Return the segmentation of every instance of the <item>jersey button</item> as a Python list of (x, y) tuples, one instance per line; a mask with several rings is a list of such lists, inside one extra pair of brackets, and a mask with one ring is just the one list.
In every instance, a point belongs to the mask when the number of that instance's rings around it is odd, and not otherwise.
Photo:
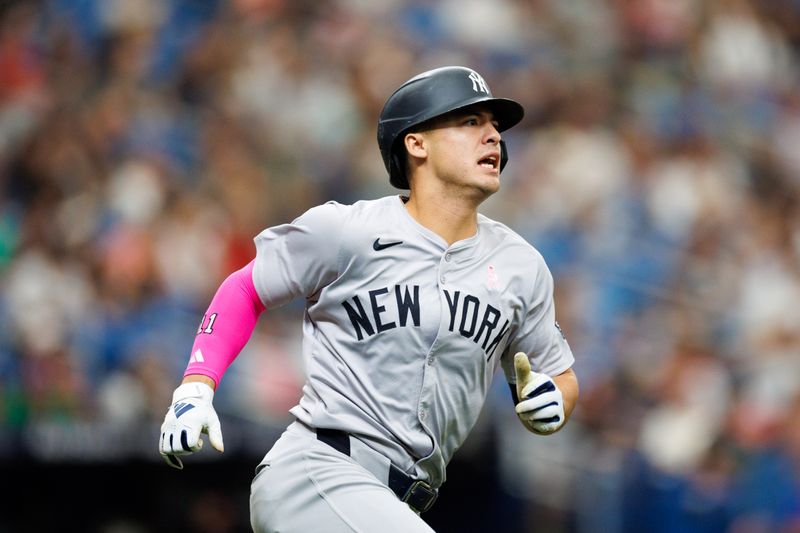
[(450, 262), (452, 258), (452, 255), (449, 253), (448, 252), (445, 256), (445, 260), (446, 262)]
[(434, 361), (434, 359), (431, 355), (427, 360), (427, 364), (430, 366), (433, 365)]
[(443, 274), (440, 278), (440, 280), (441, 284), (445, 284), (446, 282), (446, 278)]

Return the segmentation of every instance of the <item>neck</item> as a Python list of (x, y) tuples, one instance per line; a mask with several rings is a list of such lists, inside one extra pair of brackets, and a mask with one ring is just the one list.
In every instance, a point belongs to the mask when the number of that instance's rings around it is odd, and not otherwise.
[(477, 231), (477, 208), (481, 201), (474, 201), (460, 197), (456, 194), (448, 194), (444, 191), (428, 190), (420, 190), (413, 186), (405, 206), (412, 218), (441, 237), (450, 245), (456, 242), (474, 236)]

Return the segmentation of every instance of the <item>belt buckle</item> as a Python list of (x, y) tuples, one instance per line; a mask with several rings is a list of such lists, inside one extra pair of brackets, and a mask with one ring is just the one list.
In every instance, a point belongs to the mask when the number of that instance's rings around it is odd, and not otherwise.
[(421, 480), (417, 480), (410, 486), (402, 500), (420, 513), (428, 511), (434, 504), (438, 496), (438, 492), (427, 483)]

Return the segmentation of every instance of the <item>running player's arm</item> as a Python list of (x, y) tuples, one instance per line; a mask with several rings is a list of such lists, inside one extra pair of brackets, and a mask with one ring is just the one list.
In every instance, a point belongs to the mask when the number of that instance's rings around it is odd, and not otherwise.
[[(502, 363), (514, 400), (517, 412), (526, 428), (536, 433), (547, 434), (557, 431), (567, 422), (575, 407), (579, 393), (578, 379), (573, 369), (574, 357), (567, 341), (556, 321), (553, 294), (553, 278), (543, 258), (536, 252), (537, 274), (528, 303), (528, 308), (507, 347)], [(518, 358), (524, 354), (523, 361)]]
[(169, 465), (179, 469), (183, 467), (179, 456), (195, 452), (202, 446), (201, 433), (207, 433), (213, 448), (223, 451), (222, 433), (219, 420), (212, 404), (214, 393), (228, 367), (239, 354), (252, 335), (260, 315), (267, 307), (274, 308), (301, 295), (309, 297), (335, 277), (338, 266), (338, 245), (341, 225), (340, 206), (328, 204), (308, 211), (292, 223), (267, 229), (255, 238), (257, 257), (243, 268), (228, 276), (216, 292), (198, 329), (181, 385), (174, 391), (171, 405), (162, 424), (159, 445), (160, 453)]
[(250, 338), (260, 314), (264, 311), (265, 307), (256, 293), (252, 277), (253, 261), (227, 277), (219, 287), (197, 331), (190, 358), (182, 383), (173, 391), (172, 404), (168, 410), (161, 428), (159, 451), (169, 465), (179, 469), (184, 468), (180, 456), (192, 453), (200, 449), (202, 445), (201, 433), (207, 433), (212, 446), (220, 452), (224, 450), (220, 421), (213, 407), (213, 398), (216, 387), (225, 371)]

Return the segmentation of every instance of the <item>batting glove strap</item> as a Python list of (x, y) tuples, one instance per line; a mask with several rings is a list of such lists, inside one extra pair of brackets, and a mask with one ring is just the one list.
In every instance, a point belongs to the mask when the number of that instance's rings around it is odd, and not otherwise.
[(561, 392), (550, 377), (544, 374), (531, 372), (530, 379), (521, 392), (522, 400), (516, 405), (515, 409), (522, 423), (531, 431), (538, 434), (549, 434), (554, 432), (562, 426), (565, 420), (563, 396)]
[(189, 400), (194, 399), (211, 403), (213, 399), (214, 393), (213, 389), (205, 383), (199, 382), (191, 382), (189, 383), (185, 383), (176, 388), (172, 397), (173, 404), (177, 403), (183, 400)]
[(183, 468), (182, 462), (178, 456), (192, 453), (202, 448), (203, 442), (200, 437), (201, 433), (207, 433), (212, 446), (220, 451), (224, 451), (219, 420), (212, 404), (214, 392), (212, 388), (203, 383), (193, 382), (180, 385), (173, 393), (173, 403), (167, 411), (164, 422), (161, 427), (161, 433), (159, 443), (159, 451), (169, 465), (179, 469)]

